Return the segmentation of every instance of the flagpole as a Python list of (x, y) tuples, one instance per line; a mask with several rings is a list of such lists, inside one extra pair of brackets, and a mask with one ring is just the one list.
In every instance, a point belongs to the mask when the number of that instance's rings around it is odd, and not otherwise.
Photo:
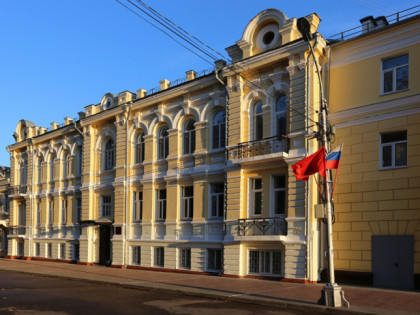
[[(327, 306), (340, 307), (349, 307), (349, 303), (344, 299), (344, 293), (341, 289), (335, 282), (334, 262), (333, 245), (332, 218), (332, 211), (330, 189), (330, 170), (325, 169), (325, 177), (324, 186), (327, 223), (327, 234), (328, 256), (328, 267), (329, 281), (324, 288), (322, 292), (321, 302)], [(307, 57), (307, 62), (309, 62), (310, 56), (312, 53), (320, 88), (319, 92), (320, 94), (321, 116), (322, 124), (321, 128), (322, 138), (322, 146), (329, 149), (329, 141), (327, 135), (327, 103), (323, 96), (323, 87), (318, 64), (311, 42), (314, 38), (314, 37), (311, 31), (311, 23), (304, 17), (298, 19), (297, 23), (297, 27), (303, 38), (307, 42), (310, 49), (310, 53)], [(315, 34), (315, 45), (317, 42), (317, 38), (320, 34)]]

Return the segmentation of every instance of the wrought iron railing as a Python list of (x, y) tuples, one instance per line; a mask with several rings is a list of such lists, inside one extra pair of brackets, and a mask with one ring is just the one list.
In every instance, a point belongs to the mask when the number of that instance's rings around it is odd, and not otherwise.
[(8, 234), (10, 236), (16, 236), (25, 235), (26, 231), (26, 227), (22, 225), (17, 225), (19, 226), (11, 226), (7, 228)]
[(9, 219), (10, 214), (7, 212), (2, 212), (4, 211), (0, 212), (0, 220), (5, 220)]
[[(377, 27), (372, 26), (368, 25), (361, 25), (333, 35), (329, 36), (328, 39), (333, 40), (337, 40), (339, 41), (348, 39), (359, 35), (364, 34), (377, 29)], [(393, 24), (409, 18), (419, 14), (420, 12), (420, 5), (417, 5), (408, 9), (392, 14), (386, 17), (388, 24)], [(371, 29), (368, 28), (371, 27)]]
[(16, 186), (12, 186), (9, 191), (9, 195), (26, 194), (27, 190), (27, 186), (25, 185), (20, 185)]
[(289, 139), (285, 136), (274, 136), (272, 137), (264, 138), (262, 139), (239, 143), (236, 147), (229, 149), (228, 152), (229, 159), (240, 159), (258, 156), (275, 153), (282, 152), (289, 152)]
[(256, 218), (242, 219), (238, 219), (238, 229), (237, 227), (238, 236), (248, 236), (271, 235), (287, 235), (287, 222), (285, 218), (275, 217), (269, 217), (267, 218)]

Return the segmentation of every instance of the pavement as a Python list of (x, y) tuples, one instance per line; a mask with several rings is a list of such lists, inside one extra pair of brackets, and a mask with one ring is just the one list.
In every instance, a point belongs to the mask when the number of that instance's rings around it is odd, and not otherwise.
[(317, 300), (320, 298), (322, 289), (325, 284), (305, 284), (252, 279), (241, 279), (184, 273), (149, 271), (111, 268), (100, 266), (88, 266), (55, 262), (16, 260), (12, 259), (0, 259), (0, 270), (40, 275), (65, 279), (79, 280), (134, 289), (164, 292), (169, 292), (208, 298), (213, 298), (255, 304), (284, 307), (295, 310), (301, 310), (307, 312), (326, 312), (334, 314), (420, 314), (420, 292), (381, 289), (369, 287), (341, 285), (346, 298), (350, 304), (350, 308), (332, 308), (317, 304)]

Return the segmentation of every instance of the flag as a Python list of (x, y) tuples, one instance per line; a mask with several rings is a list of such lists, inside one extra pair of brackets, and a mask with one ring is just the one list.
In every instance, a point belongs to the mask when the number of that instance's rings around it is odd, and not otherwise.
[(315, 153), (298, 162), (291, 166), (297, 180), (302, 180), (306, 182), (310, 177), (308, 176), (319, 172), (325, 178), (325, 148), (324, 146)]
[(326, 169), (338, 169), (340, 160), (341, 158), (341, 154), (343, 146), (343, 144), (341, 144), (338, 146), (326, 156)]

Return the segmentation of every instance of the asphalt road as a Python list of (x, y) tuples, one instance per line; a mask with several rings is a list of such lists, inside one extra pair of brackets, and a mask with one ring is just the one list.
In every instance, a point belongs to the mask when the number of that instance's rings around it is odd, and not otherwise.
[(198, 314), (202, 315), (211, 314), (245, 314), (315, 314), (311, 312), (302, 312), (271, 307), (212, 299), (199, 298), (185, 295), (162, 292), (138, 290), (98, 284), (80, 281), (62, 279), (0, 271), (0, 314), (115, 314)]

